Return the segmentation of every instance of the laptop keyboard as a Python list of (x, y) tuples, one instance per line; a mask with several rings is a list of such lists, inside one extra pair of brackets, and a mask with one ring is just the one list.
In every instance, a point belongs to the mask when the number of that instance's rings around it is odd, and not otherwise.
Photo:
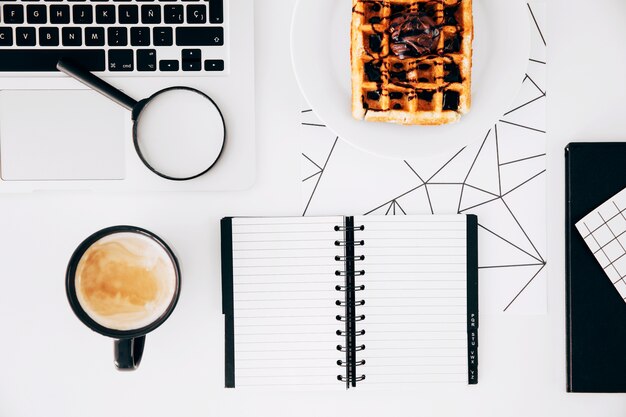
[(156, 73), (163, 75), (176, 73), (223, 74), (228, 70), (228, 56), (225, 38), (225, 0), (13, 0), (0, 0), (0, 72), (56, 72), (56, 62), (62, 57), (76, 60), (89, 69), (98, 72), (141, 74)]

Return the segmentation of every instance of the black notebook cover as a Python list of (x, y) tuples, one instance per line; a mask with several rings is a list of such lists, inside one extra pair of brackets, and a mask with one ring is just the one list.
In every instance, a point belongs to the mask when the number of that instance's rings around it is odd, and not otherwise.
[(626, 305), (576, 229), (575, 224), (589, 213), (626, 187), (626, 143), (570, 143), (565, 150), (566, 160), (566, 306), (567, 354), (567, 392), (626, 392)]

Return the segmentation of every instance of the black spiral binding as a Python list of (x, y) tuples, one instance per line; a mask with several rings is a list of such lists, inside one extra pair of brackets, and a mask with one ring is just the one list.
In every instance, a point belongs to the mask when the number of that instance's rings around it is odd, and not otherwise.
[(365, 270), (357, 270), (356, 263), (365, 259), (363, 255), (355, 255), (355, 247), (365, 245), (364, 241), (355, 239), (355, 231), (364, 230), (364, 226), (354, 226), (354, 217), (346, 217), (343, 226), (335, 226), (335, 231), (344, 231), (344, 239), (335, 241), (335, 245), (344, 247), (344, 256), (335, 256), (335, 260), (344, 264), (344, 269), (336, 271), (335, 275), (344, 278), (344, 285), (336, 285), (335, 290), (344, 293), (344, 300), (336, 300), (336, 305), (345, 309), (344, 315), (337, 315), (335, 320), (345, 323), (344, 329), (336, 332), (337, 336), (344, 338), (344, 344), (337, 345), (337, 350), (345, 354), (345, 360), (338, 360), (337, 365), (346, 369), (344, 375), (337, 375), (338, 380), (345, 383), (347, 388), (356, 387), (356, 383), (365, 379), (365, 375), (357, 375), (357, 367), (365, 365), (365, 360), (357, 360), (357, 353), (365, 349), (365, 344), (357, 344), (357, 337), (365, 334), (365, 330), (356, 330), (356, 323), (365, 320), (365, 315), (356, 315), (356, 307), (365, 305), (365, 300), (356, 301), (356, 293), (365, 289), (364, 285), (356, 285), (356, 278), (365, 274)]

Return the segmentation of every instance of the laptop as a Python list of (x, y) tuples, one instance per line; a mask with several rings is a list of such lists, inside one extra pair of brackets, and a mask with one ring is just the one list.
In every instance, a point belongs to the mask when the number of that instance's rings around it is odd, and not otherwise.
[[(254, 73), (254, 29), (253, 0), (0, 0), (0, 192), (18, 192), (38, 190), (181, 191), (204, 191), (245, 189), (252, 185), (255, 175)], [(216, 103), (223, 116), (227, 134), (224, 149), (217, 163), (205, 175), (189, 181), (169, 181), (151, 172), (142, 163), (133, 146), (130, 112), (57, 70), (56, 65), (60, 57), (74, 61), (137, 100), (148, 97), (162, 89), (174, 86), (185, 86), (200, 90)]]

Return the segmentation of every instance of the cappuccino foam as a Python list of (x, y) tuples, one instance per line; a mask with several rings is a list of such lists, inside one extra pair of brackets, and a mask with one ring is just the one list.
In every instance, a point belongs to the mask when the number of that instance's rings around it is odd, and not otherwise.
[(75, 277), (75, 285), (78, 301), (85, 312), (97, 323), (107, 328), (121, 331), (138, 329), (148, 325), (159, 319), (167, 310), (174, 296), (176, 289), (176, 269), (169, 255), (163, 247), (149, 237), (136, 233), (122, 232), (105, 236), (90, 246), (82, 256), (78, 264)]

